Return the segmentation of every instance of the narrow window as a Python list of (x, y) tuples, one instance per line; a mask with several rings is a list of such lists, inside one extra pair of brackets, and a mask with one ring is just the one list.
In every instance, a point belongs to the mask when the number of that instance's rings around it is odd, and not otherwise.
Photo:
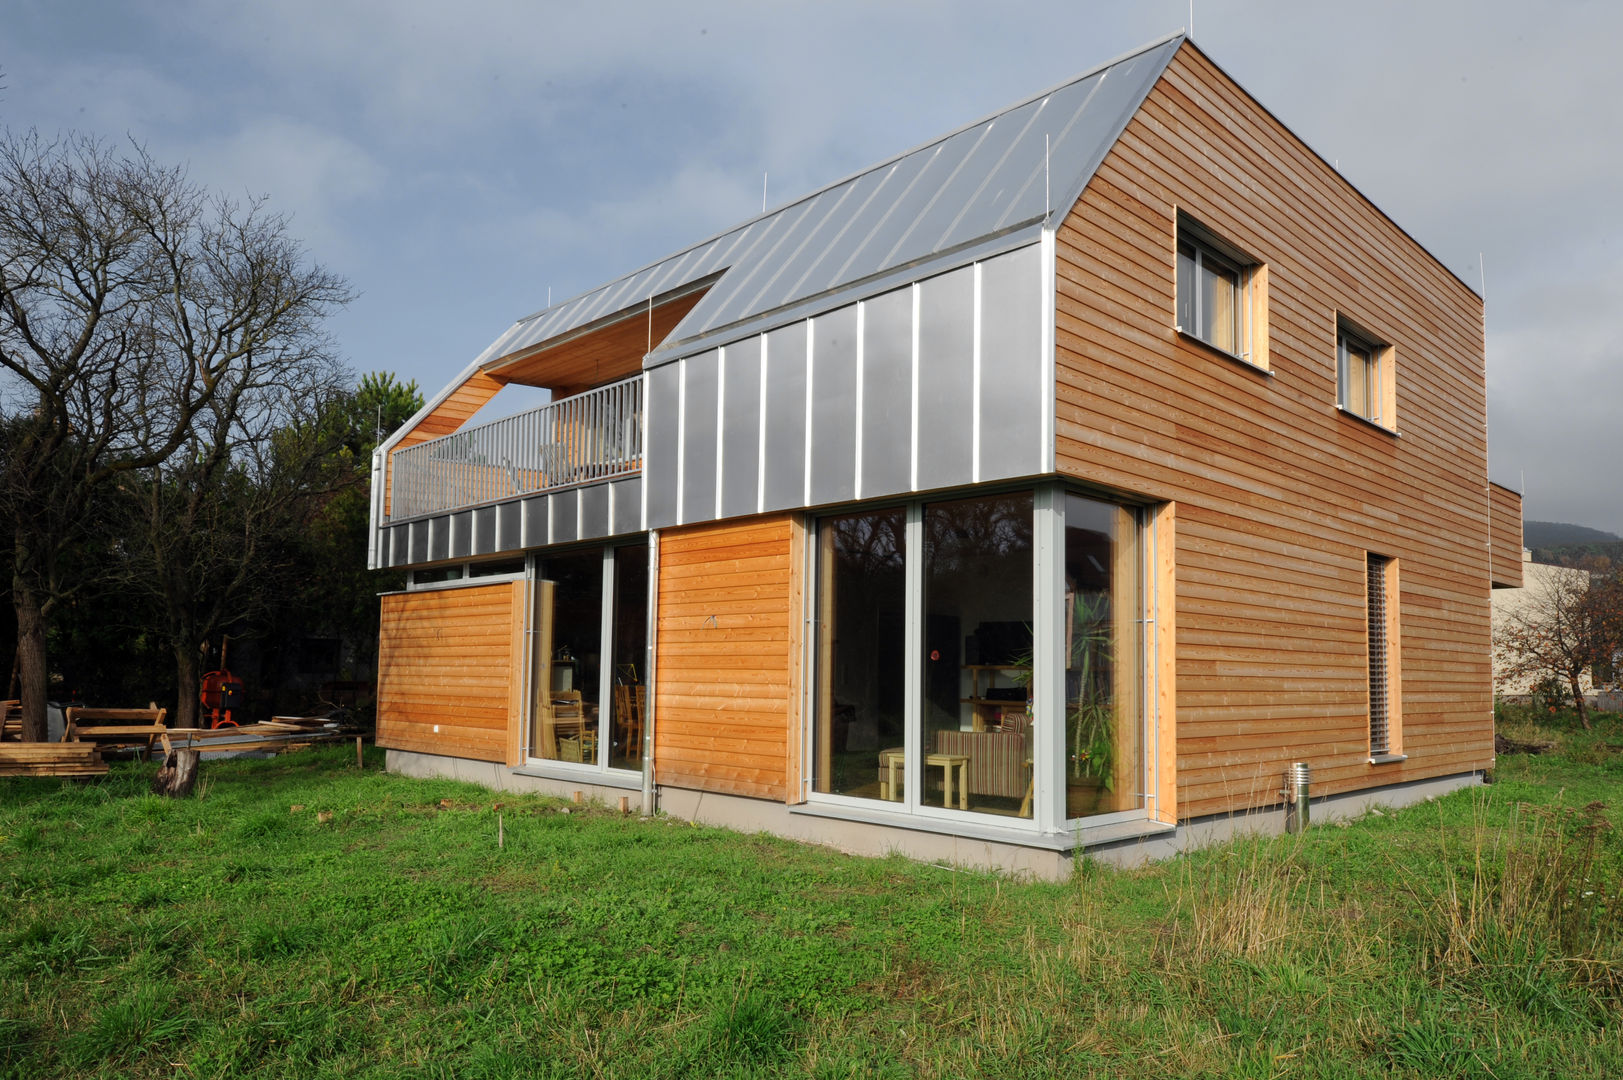
[(540, 565), (541, 586), (536, 592), (532, 709), (536, 727), (532, 734), (532, 754), (540, 758), (592, 765), (599, 762), (599, 669), (601, 646), (603, 559), (601, 548), (546, 556)]
[(1395, 560), (1371, 553), (1367, 557), (1367, 620), (1370, 757), (1377, 761), (1400, 756), (1399, 666), (1397, 608), (1397, 566)]
[(815, 792), (900, 801), (903, 793), (889, 783), (892, 771), (902, 778), (905, 700), (904, 649), (907, 609), (905, 577), (906, 541), (906, 510), (898, 507), (827, 517), (818, 524), (816, 732), (812, 774)]

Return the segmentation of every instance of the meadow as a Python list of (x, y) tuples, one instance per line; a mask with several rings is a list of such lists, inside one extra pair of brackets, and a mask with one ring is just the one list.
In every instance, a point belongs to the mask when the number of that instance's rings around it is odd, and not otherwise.
[(1079, 859), (1067, 883), (1032, 882), (891, 858), (873, 859), (597, 807), (384, 774), (379, 751), (357, 770), (352, 749), (312, 750), (268, 760), (205, 762), (197, 795), (177, 802), (147, 794), (152, 765), (120, 763), (104, 781), (0, 780), (0, 1077), (863, 1077), (1616, 1077), (1623, 1074), (1623, 847), (1607, 819), (1623, 783), (1623, 719), (1605, 714), (1585, 733), (1566, 714), (1511, 710), (1500, 716), (1501, 732), (1549, 751), (1502, 756), (1488, 786), (1287, 837), (1250, 837), (1126, 871)]

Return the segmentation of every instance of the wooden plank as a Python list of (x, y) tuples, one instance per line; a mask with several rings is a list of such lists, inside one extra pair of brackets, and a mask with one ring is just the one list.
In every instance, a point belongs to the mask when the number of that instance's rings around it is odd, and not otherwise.
[(458, 589), (397, 593), (384, 596), (380, 627), (377, 743), (388, 748), (515, 763), (514, 734), (522, 722), (522, 664), (525, 582), (505, 581)]
[(798, 677), (798, 627), (792, 613), (799, 611), (796, 538), (800, 530), (792, 514), (660, 531), (656, 761), (659, 782), (711, 791), (783, 799), (797, 786), (791, 781), (795, 684)]

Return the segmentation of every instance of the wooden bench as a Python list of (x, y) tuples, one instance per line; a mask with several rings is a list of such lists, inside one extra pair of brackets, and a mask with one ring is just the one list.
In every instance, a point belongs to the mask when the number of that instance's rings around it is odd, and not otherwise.
[(108, 766), (102, 758), (99, 745), (92, 742), (60, 743), (36, 742), (10, 742), (0, 744), (0, 776), (53, 776), (86, 777), (108, 774)]
[(125, 709), (106, 709), (71, 707), (66, 711), (63, 743), (86, 742), (108, 747), (140, 747), (149, 754), (156, 739), (168, 731), (164, 721), (168, 711), (163, 708)]
[(22, 741), (22, 719), (21, 704), (19, 700), (5, 700), (0, 702), (0, 741)]

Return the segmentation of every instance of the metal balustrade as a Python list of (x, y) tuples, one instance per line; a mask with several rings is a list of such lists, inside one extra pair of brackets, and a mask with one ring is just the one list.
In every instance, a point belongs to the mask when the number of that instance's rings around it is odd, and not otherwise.
[(389, 518), (398, 519), (458, 509), (553, 488), (637, 473), (642, 467), (643, 379), (640, 375), (494, 421), (393, 451), (391, 458)]

